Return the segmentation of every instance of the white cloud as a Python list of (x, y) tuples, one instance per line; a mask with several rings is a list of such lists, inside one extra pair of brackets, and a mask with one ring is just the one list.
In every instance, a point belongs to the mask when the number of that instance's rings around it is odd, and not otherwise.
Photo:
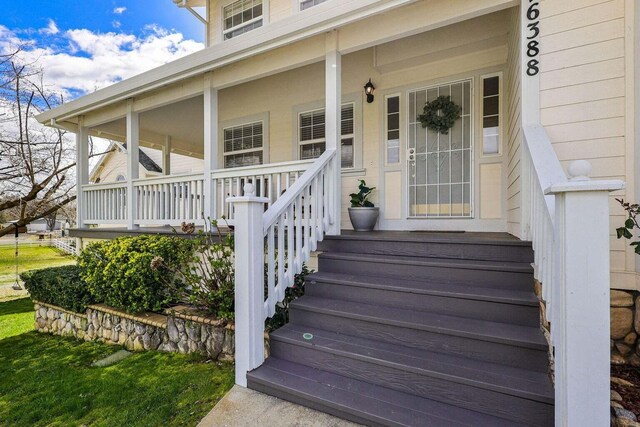
[(47, 27), (41, 29), (38, 31), (42, 34), (49, 35), (55, 35), (59, 33), (60, 31), (57, 26), (57, 25), (53, 19), (49, 19)]
[(113, 9), (113, 13), (119, 15), (123, 14), (127, 9), (126, 7), (117, 7)]
[(58, 35), (55, 40), (45, 45), (50, 39), (31, 40), (19, 33), (11, 31), (0, 25), (0, 53), (12, 51), (11, 47), (21, 44), (25, 47), (20, 54), (22, 59), (28, 63), (36, 62), (44, 71), (45, 82), (51, 89), (59, 91), (68, 99), (79, 94), (90, 92), (110, 85), (202, 49), (204, 44), (191, 40), (186, 40), (181, 33), (169, 31), (155, 26), (145, 28), (146, 32), (140, 36), (116, 32), (100, 33), (85, 29), (72, 29)]
[(113, 20), (112, 23), (113, 28), (117, 29), (121, 27), (121, 22), (117, 20)]

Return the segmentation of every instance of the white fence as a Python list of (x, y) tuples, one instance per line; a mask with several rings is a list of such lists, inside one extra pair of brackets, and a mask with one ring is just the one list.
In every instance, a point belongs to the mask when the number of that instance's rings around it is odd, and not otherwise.
[(68, 238), (58, 238), (51, 240), (51, 246), (52, 246), (68, 254), (73, 255), (77, 255), (75, 244), (73, 239)]

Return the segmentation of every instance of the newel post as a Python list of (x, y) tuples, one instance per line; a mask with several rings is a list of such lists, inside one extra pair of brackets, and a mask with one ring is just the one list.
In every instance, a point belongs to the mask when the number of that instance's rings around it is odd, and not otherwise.
[(263, 220), (264, 206), (269, 200), (263, 197), (256, 197), (254, 184), (245, 184), (244, 189), (244, 196), (227, 198), (228, 202), (233, 204), (235, 215), (234, 239), (235, 243), (235, 374), (236, 384), (247, 387), (246, 373), (260, 366), (264, 360), (264, 244)]
[(554, 314), (551, 328), (555, 350), (555, 384), (556, 426), (607, 426), (610, 422), (610, 311), (609, 192), (624, 188), (624, 182), (616, 180), (590, 180), (591, 164), (581, 159), (569, 165), (569, 181), (551, 186), (544, 193), (556, 195), (556, 210), (555, 226), (558, 239), (556, 243), (558, 267), (552, 305)]

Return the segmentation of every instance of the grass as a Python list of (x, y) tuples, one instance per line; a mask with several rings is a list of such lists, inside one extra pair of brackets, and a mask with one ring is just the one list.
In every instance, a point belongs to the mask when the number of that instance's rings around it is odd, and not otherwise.
[(206, 361), (200, 356), (149, 352), (137, 353), (109, 367), (92, 367), (91, 363), (117, 351), (120, 347), (25, 331), (31, 329), (33, 324), (33, 308), (26, 298), (0, 304), (0, 426), (30, 426), (194, 426), (234, 384), (234, 372), (231, 364)]
[[(30, 270), (48, 267), (72, 264), (75, 262), (74, 258), (65, 254), (54, 248), (46, 246), (28, 246), (24, 245), (19, 247), (19, 254), (18, 261), (20, 273)], [(16, 295), (24, 295), (25, 293), (16, 292), (11, 289), (11, 285), (15, 282), (15, 247), (12, 245), (0, 245), (0, 301), (7, 299)]]
[(22, 298), (2, 303), (0, 303), (0, 340), (27, 332), (33, 329), (34, 325), (34, 309), (33, 304), (29, 298)]

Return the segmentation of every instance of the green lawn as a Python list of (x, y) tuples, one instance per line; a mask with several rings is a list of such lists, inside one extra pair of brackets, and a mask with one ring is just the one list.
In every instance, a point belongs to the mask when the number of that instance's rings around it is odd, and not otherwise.
[[(47, 267), (71, 264), (75, 262), (74, 258), (63, 253), (54, 248), (46, 246), (31, 246), (23, 245), (19, 247), (19, 272)], [(15, 247), (12, 245), (0, 245), (0, 301), (16, 295), (24, 295), (24, 293), (16, 292), (11, 289), (11, 285), (15, 282)]]
[(91, 363), (117, 351), (119, 347), (30, 332), (33, 324), (33, 306), (25, 299), (0, 303), (0, 426), (194, 426), (233, 385), (234, 377), (233, 365), (206, 361), (202, 357), (154, 352), (137, 353), (111, 366), (102, 368), (92, 367)]
[(27, 332), (34, 328), (34, 315), (33, 304), (29, 298), (23, 298), (1, 303), (0, 304), (0, 340)]

